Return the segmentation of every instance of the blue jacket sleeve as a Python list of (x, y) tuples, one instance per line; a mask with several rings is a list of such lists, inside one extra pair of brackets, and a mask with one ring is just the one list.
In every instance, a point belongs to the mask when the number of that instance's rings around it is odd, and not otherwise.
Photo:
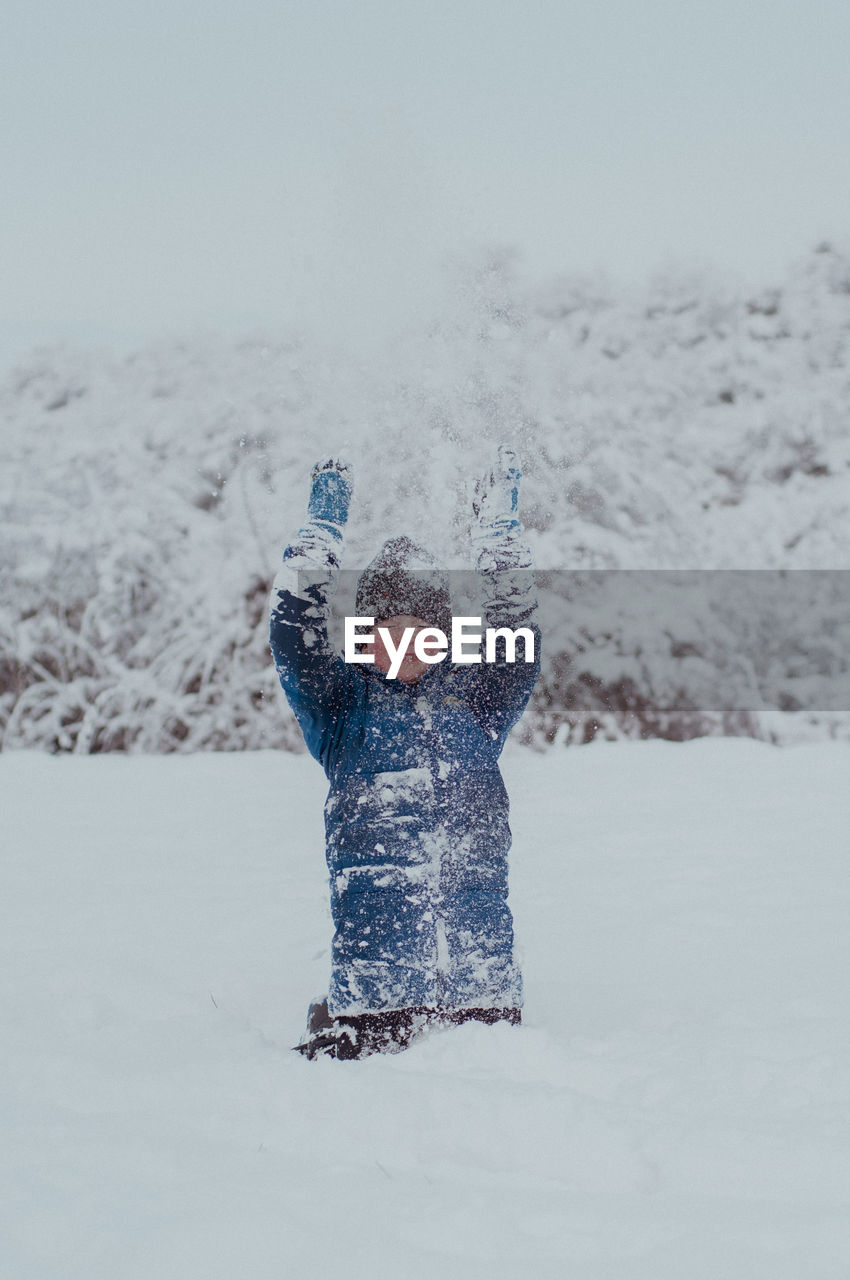
[(332, 647), (328, 634), (328, 620), (331, 599), (336, 588), (342, 547), (342, 534), (338, 527), (326, 521), (311, 519), (299, 532), (295, 541), (284, 552), (283, 565), (275, 581), (271, 601), (270, 645), (280, 683), (302, 731), (308, 750), (329, 771), (334, 750), (340, 737), (352, 694), (352, 672)]
[(508, 647), (504, 637), (497, 638), (495, 662), (481, 661), (473, 687), (472, 709), (483, 729), (494, 739), (503, 744), (510, 730), (520, 718), (530, 698), (540, 671), (541, 633), (536, 621), (537, 593), (530, 550), (521, 539), (519, 526), (516, 522), (507, 533), (495, 538), (485, 538), (479, 549), (477, 561), (485, 625), (490, 628), (526, 629), (533, 643), (533, 661), (525, 662), (527, 637), (518, 636), (512, 661), (508, 660)]

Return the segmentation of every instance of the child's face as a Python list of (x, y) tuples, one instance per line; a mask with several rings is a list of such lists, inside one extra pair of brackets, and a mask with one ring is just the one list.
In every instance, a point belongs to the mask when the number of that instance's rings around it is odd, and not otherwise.
[(405, 683), (416, 683), (428, 668), (428, 664), (421, 661), (414, 653), (413, 645), (416, 632), (431, 625), (420, 618), (408, 615), (400, 615), (378, 621), (375, 626), (374, 657), (375, 664), (385, 675), (390, 668), (391, 658), (378, 631), (379, 627), (386, 629), (390, 634), (393, 646), (398, 647), (406, 628), (414, 628), (414, 635), (410, 639), (409, 645), (401, 664), (396, 678)]

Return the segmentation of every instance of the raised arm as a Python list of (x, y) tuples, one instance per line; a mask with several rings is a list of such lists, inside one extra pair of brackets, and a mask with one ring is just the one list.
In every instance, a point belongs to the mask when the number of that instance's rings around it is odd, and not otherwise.
[(499, 640), (496, 650), (496, 663), (481, 663), (475, 694), (475, 709), (482, 726), (495, 738), (504, 740), (525, 709), (540, 670), (540, 632), (536, 622), (537, 595), (530, 549), (524, 539), (518, 512), (518, 500), (521, 472), (513, 449), (503, 446), (499, 448), (497, 465), (475, 485), (472, 500), (473, 513), (472, 538), (476, 568), (480, 577), (480, 591), (486, 626), (494, 628), (530, 629), (534, 640), (534, 661), (526, 663), (523, 638), (518, 640), (514, 662), (507, 661), (505, 640)]
[(308, 749), (328, 770), (331, 753), (342, 725), (351, 690), (351, 671), (333, 650), (327, 632), (331, 598), (336, 590), (352, 488), (351, 467), (345, 462), (332, 458), (317, 463), (313, 470), (307, 521), (283, 554), (283, 564), (274, 583), (271, 605), (270, 646), (281, 685), (300, 726)]

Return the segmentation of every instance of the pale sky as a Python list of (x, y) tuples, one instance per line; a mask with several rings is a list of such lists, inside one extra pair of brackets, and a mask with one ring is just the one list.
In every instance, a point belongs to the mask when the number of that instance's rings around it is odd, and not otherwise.
[(767, 282), (824, 237), (846, 239), (850, 226), (850, 3), (843, 0), (284, 0), (3, 0), (0, 30), (0, 244), (0, 349), (59, 340), (121, 344), (203, 327), (275, 333), (299, 315), (318, 327), (390, 326), (429, 303), (444, 253), (495, 242), (516, 245), (533, 273), (599, 269), (638, 283), (667, 262), (693, 258)]

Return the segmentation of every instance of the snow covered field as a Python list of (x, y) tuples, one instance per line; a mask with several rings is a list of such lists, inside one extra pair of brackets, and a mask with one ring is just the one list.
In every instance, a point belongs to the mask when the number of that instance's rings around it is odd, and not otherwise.
[(780, 749), (742, 738), (602, 744), (541, 755), (511, 746), (504, 763), (513, 809), (512, 899), (526, 980), (526, 1024), (520, 1029), (468, 1026), (437, 1034), (403, 1054), (356, 1063), (308, 1062), (289, 1050), (302, 1033), (307, 1001), (324, 990), (330, 937), (320, 824), (325, 779), (310, 758), (280, 753), (72, 757), (10, 752), (0, 757), (4, 851), (0, 888), (0, 1151), (0, 1273), (16, 1280), (268, 1280), (297, 1275), (373, 1277), (569, 1277), (573, 1280), (836, 1280), (850, 1275), (850, 1029), (847, 1018), (850, 794), (846, 743), (818, 743)]

